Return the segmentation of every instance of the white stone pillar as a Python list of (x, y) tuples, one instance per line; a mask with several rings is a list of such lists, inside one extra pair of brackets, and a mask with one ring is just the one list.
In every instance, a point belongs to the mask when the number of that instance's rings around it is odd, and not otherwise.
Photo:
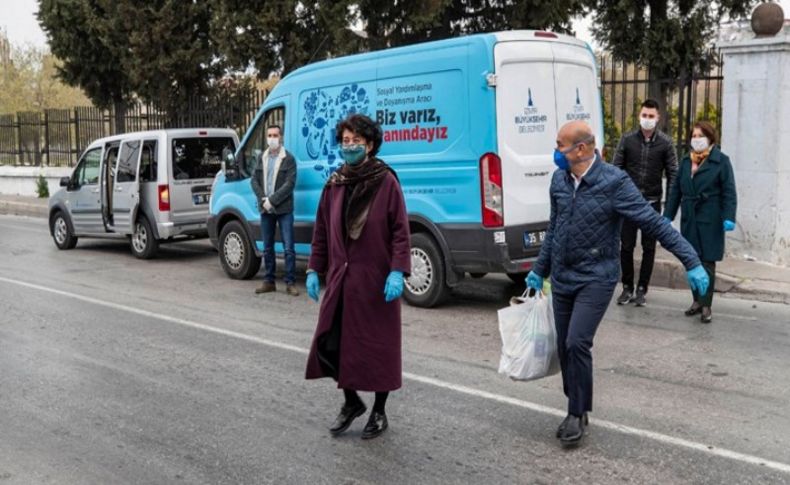
[(722, 123), (722, 151), (732, 158), (738, 194), (737, 229), (727, 235), (727, 252), (741, 258), (747, 255), (774, 264), (790, 265), (790, 32), (786, 29), (776, 37), (743, 39), (719, 44), (724, 56)]

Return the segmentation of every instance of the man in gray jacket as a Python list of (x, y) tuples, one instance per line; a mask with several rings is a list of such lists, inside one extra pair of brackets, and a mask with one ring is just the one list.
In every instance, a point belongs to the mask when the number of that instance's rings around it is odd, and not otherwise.
[(294, 157), (282, 147), (282, 131), (280, 126), (272, 125), (267, 128), (266, 134), (267, 148), (262, 154), (251, 179), (252, 188), (255, 194), (261, 216), (261, 229), (265, 272), (262, 285), (256, 290), (256, 294), (272, 292), (276, 291), (275, 279), (276, 261), (274, 249), (276, 228), (279, 225), (285, 256), (286, 271), (284, 278), (287, 294), (294, 296), (300, 295), (295, 286), (294, 211), (294, 191), (296, 183), (297, 170)]

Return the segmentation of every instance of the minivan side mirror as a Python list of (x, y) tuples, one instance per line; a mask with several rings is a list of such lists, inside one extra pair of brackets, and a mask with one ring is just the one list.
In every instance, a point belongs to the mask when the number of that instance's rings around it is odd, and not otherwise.
[(236, 158), (233, 151), (228, 148), (224, 148), (222, 154), (225, 176), (226, 180), (234, 180), (238, 178), (238, 167)]
[(61, 178), (59, 183), (60, 187), (69, 187), (71, 179), (71, 178), (67, 176)]

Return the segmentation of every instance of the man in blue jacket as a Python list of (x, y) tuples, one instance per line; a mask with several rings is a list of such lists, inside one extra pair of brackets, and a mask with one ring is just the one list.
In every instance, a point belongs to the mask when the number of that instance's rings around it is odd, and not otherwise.
[(551, 276), (553, 305), (564, 391), (568, 399), (568, 414), (557, 429), (557, 436), (564, 445), (577, 445), (584, 435), (588, 412), (592, 410), (593, 375), (591, 350), (595, 333), (609, 304), (620, 275), (619, 247), (622, 222), (626, 219), (638, 225), (643, 232), (656, 239), (682, 262), (688, 271), (689, 286), (704, 294), (710, 281), (694, 249), (644, 198), (629, 176), (621, 170), (604, 162), (597, 154), (593, 131), (585, 122), (575, 121), (562, 126), (558, 134), (554, 160), (559, 169), (553, 175), (550, 189), (551, 213), (546, 238), (534, 267), (526, 279), (528, 288), (542, 290), (544, 278)]

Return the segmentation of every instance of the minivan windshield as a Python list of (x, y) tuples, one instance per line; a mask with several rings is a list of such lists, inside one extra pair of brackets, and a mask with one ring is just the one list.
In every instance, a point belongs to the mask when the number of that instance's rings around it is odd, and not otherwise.
[(236, 148), (232, 137), (202, 137), (200, 138), (177, 138), (172, 140), (172, 160), (173, 176), (175, 180), (183, 180), (209, 178), (213, 178), (221, 168), (223, 150), (227, 148), (233, 152)]

